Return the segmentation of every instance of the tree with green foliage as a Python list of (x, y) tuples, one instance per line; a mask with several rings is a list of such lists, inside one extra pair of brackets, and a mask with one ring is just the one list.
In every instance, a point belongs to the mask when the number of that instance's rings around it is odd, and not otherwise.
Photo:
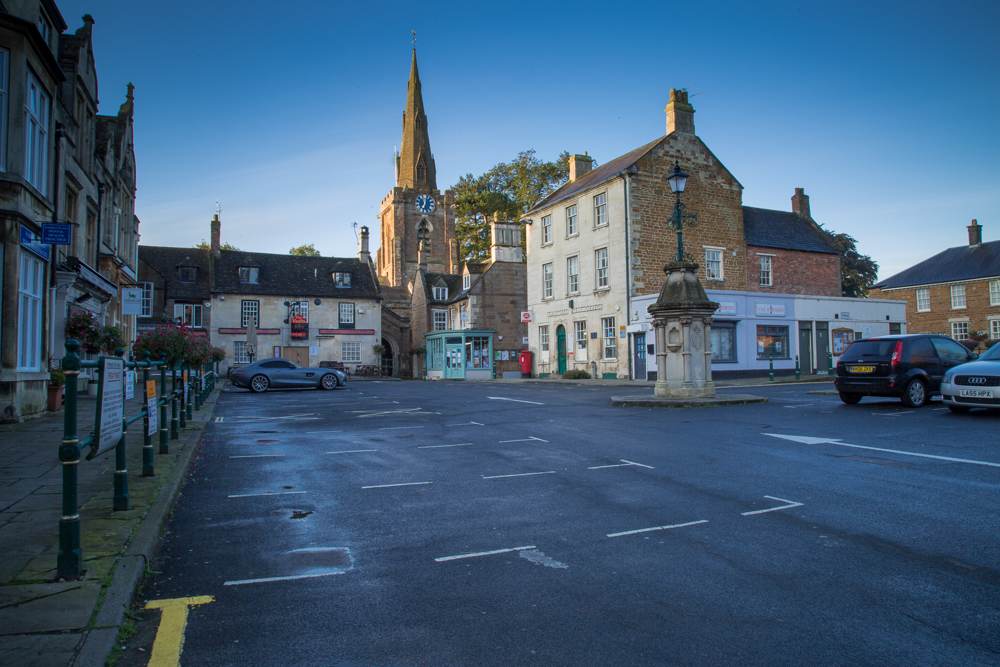
[(861, 255), (856, 248), (857, 240), (845, 233), (838, 233), (822, 230), (830, 244), (841, 253), (842, 297), (868, 298), (870, 289), (877, 282), (878, 264), (866, 255)]
[(312, 243), (306, 244), (296, 247), (291, 248), (289, 251), (289, 255), (306, 256), (314, 256), (316, 257), (321, 256), (320, 252), (316, 249)]
[(486, 261), (490, 255), (490, 235), (489, 222), (497, 212), (503, 218), (516, 221), (539, 200), (552, 192), (567, 180), (569, 172), (569, 152), (563, 151), (555, 162), (545, 162), (537, 157), (534, 150), (520, 152), (510, 163), (499, 163), (487, 172), (477, 177), (470, 174), (463, 176), (451, 189), (455, 194), (456, 232), (461, 260), (473, 262)]
[[(227, 242), (221, 244), (221, 250), (236, 251), (240, 253), (241, 249), (240, 249)], [(202, 238), (202, 241), (195, 246), (195, 248), (207, 250), (211, 250), (211, 245)]]

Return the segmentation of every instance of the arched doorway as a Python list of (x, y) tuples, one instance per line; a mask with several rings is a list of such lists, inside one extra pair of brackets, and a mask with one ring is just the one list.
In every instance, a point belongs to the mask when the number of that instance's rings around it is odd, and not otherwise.
[(395, 377), (396, 376), (395, 367), (395, 359), (392, 345), (388, 339), (382, 338), (381, 344), (383, 348), (383, 350), (380, 361), (380, 366), (383, 375)]
[(558, 374), (561, 375), (565, 374), (567, 363), (566, 334), (565, 328), (562, 324), (557, 327), (557, 344), (558, 366)]

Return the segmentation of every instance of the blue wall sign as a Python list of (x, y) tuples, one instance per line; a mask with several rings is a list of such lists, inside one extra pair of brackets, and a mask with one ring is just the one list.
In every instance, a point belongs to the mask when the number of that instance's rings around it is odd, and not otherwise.
[(21, 224), (20, 229), (20, 245), (34, 253), (48, 262), (50, 256), (50, 245), (41, 242), (37, 235)]
[(55, 245), (71, 245), (72, 224), (64, 223), (42, 223), (42, 232), (41, 239), (43, 243)]

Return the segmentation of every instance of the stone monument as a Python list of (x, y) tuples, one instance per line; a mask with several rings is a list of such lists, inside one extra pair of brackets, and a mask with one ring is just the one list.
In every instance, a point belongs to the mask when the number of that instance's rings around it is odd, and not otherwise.
[(684, 261), (676, 261), (664, 266), (666, 280), (656, 303), (647, 307), (655, 327), (657, 374), (654, 396), (664, 398), (715, 397), (715, 389), (711, 374), (711, 347), (709, 334), (713, 315), (720, 304), (709, 300), (698, 278), (698, 264)]

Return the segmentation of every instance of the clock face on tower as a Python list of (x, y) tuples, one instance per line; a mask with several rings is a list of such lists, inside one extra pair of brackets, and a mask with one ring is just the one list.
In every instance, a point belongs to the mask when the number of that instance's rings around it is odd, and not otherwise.
[(434, 200), (430, 195), (422, 194), (416, 198), (415, 203), (417, 210), (425, 214), (433, 212), (436, 207)]

